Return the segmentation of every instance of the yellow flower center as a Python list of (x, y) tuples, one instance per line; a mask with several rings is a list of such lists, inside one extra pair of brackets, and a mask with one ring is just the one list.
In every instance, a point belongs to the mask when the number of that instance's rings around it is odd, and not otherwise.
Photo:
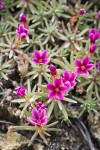
[(41, 123), (41, 120), (39, 118), (37, 122), (40, 126)]
[(81, 66), (81, 69), (84, 70), (85, 68), (85, 66)]
[(59, 88), (56, 88), (55, 91), (58, 92), (59, 92)]
[(42, 59), (39, 59), (40, 64), (42, 61)]

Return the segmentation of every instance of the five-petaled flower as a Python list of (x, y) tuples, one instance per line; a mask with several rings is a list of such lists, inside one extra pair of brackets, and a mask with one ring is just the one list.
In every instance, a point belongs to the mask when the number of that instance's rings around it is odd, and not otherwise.
[(16, 90), (16, 94), (21, 97), (25, 96), (26, 91), (25, 87), (21, 86), (18, 87), (14, 90)]
[(86, 13), (85, 9), (80, 9), (79, 12), (80, 15), (84, 15)]
[(33, 117), (28, 117), (28, 121), (33, 124), (37, 126), (41, 126), (47, 123), (47, 119), (46, 112), (43, 108), (40, 112), (38, 109), (34, 108), (33, 108), (31, 112), (32, 116)]
[(62, 81), (60, 77), (59, 79), (55, 79), (53, 84), (49, 83), (48, 85), (47, 83), (47, 89), (51, 92), (48, 93), (48, 97), (52, 99), (54, 99), (56, 96), (59, 100), (63, 100), (64, 98), (64, 94), (62, 94), (68, 90), (68, 88), (64, 85), (62, 85)]
[(99, 40), (100, 35), (99, 31), (97, 29), (93, 28), (91, 29), (90, 29), (89, 33), (89, 37), (91, 41), (91, 43), (94, 43), (98, 38)]
[(26, 38), (28, 36), (29, 32), (29, 30), (22, 24), (18, 24), (18, 29), (17, 27), (16, 32), (19, 38), (20, 37), (22, 39)]
[(51, 58), (47, 58), (48, 52), (49, 51), (45, 50), (44, 51), (40, 53), (40, 52), (41, 51), (35, 50), (33, 54), (34, 56), (32, 59), (32, 61), (36, 64), (42, 65), (45, 64), (49, 63), (50, 59)]
[(75, 86), (76, 82), (75, 83), (76, 77), (75, 73), (70, 73), (70, 71), (66, 70), (65, 71), (64, 69), (63, 74), (62, 80), (65, 86), (69, 89), (69, 88), (73, 88)]
[(77, 74), (82, 74), (89, 75), (89, 72), (88, 71), (94, 67), (94, 64), (90, 64), (90, 58), (87, 56), (85, 56), (82, 60), (78, 59), (75, 61), (76, 71)]
[(36, 108), (40, 111), (45, 109), (46, 108), (46, 104), (45, 104), (42, 102), (38, 102), (36, 106)]

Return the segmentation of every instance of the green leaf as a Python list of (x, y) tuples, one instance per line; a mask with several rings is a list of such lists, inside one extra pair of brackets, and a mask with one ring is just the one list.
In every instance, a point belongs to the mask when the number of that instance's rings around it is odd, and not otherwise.
[(28, 146), (32, 145), (33, 141), (34, 141), (38, 134), (37, 130), (32, 137), (28, 145)]
[(30, 80), (28, 78), (27, 84), (28, 94), (31, 94), (31, 89)]
[(64, 100), (72, 103), (76, 103), (78, 102), (69, 98), (64, 97)]
[(37, 95), (43, 97), (47, 97), (48, 95), (48, 93), (36, 92), (34, 93)]
[(49, 107), (47, 113), (48, 118), (49, 118), (53, 110), (55, 104), (56, 103), (52, 102)]
[(88, 86), (87, 91), (88, 92), (93, 88), (94, 84), (94, 82), (93, 82)]
[(55, 125), (59, 122), (57, 121), (55, 122), (54, 122), (50, 124), (46, 125), (46, 127), (50, 127)]
[(33, 116), (30, 114), (32, 113), (26, 110), (24, 110), (24, 114), (28, 117)]
[(11, 101), (14, 103), (19, 103), (26, 102), (26, 100), (24, 99), (16, 99)]
[(68, 120), (68, 115), (66, 110), (62, 102), (60, 100), (59, 102), (62, 107), (62, 110), (61, 110), (66, 120)]
[(55, 59), (52, 59), (51, 61), (56, 64), (61, 66), (62, 68), (67, 69), (67, 67), (64, 63), (59, 60)]
[(53, 128), (47, 128), (46, 131), (63, 131), (61, 129)]
[(44, 93), (49, 91), (47, 90), (46, 86), (39, 84), (36, 85), (41, 89), (42, 89), (42, 90)]
[(16, 130), (27, 130), (34, 131), (35, 129), (35, 127), (33, 126), (14, 126), (12, 127)]

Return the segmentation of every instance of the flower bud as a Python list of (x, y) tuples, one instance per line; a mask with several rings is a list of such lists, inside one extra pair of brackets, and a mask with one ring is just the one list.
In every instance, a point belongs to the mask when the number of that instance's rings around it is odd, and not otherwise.
[(90, 53), (94, 53), (97, 48), (97, 45), (96, 44), (92, 44), (90, 47), (90, 51), (89, 49)]
[(18, 87), (14, 90), (16, 90), (16, 94), (21, 97), (23, 97), (24, 96), (26, 91), (25, 87), (21, 86)]
[(23, 13), (21, 14), (20, 15), (20, 20), (22, 20), (24, 22), (28, 21), (26, 19), (26, 15), (27, 14)]
[(84, 15), (86, 13), (85, 9), (80, 9), (79, 13), (80, 15)]
[(89, 33), (89, 37), (91, 41), (91, 43), (93, 43), (98, 39), (100, 38), (100, 34), (98, 30), (94, 28), (90, 29)]
[(56, 67), (55, 66), (51, 64), (49, 67), (51, 75), (53, 76), (56, 75)]
[(42, 102), (38, 102), (36, 106), (36, 108), (40, 111), (46, 108), (46, 105)]

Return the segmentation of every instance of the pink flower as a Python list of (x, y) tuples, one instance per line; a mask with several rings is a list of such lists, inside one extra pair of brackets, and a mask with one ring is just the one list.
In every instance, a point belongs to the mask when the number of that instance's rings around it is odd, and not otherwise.
[(100, 9), (98, 12), (98, 19), (100, 19)]
[(86, 13), (85, 9), (80, 9), (79, 13), (80, 15), (84, 15)]
[(90, 47), (90, 51), (89, 49), (90, 53), (94, 53), (97, 48), (97, 44), (92, 44)]
[(49, 67), (50, 71), (50, 73), (53, 77), (54, 76), (57, 74), (56, 71), (56, 67), (55, 66), (51, 64)]
[(48, 58), (47, 59), (48, 52), (49, 51), (45, 50), (41, 53), (37, 50), (35, 50), (33, 56), (34, 54), (34, 58), (32, 58), (32, 61), (36, 64), (41, 64), (39, 65), (46, 64), (51, 60)]
[(63, 76), (62, 80), (65, 86), (69, 89), (69, 88), (73, 88), (75, 86), (76, 82), (75, 83), (76, 77), (75, 73), (70, 73), (70, 71), (66, 70), (63, 72)]
[(27, 35), (28, 37), (29, 31), (23, 24), (18, 24), (18, 28), (16, 30), (17, 35), (22, 38), (25, 38)]
[(26, 19), (26, 15), (27, 14), (23, 13), (21, 14), (20, 15), (20, 19), (24, 22), (28, 21)]
[(0, 9), (4, 8), (3, 7), (3, 5), (2, 0), (0, 0)]
[(97, 29), (93, 28), (94, 29), (90, 29), (89, 33), (89, 37), (91, 41), (91, 42), (95, 42), (95, 40), (99, 39), (100, 35), (99, 31)]
[(21, 86), (18, 87), (14, 90), (16, 90), (16, 94), (21, 97), (23, 97), (24, 96), (26, 91), (25, 87)]
[(40, 111), (35, 108), (33, 108), (31, 112), (32, 116), (33, 117), (28, 117), (28, 121), (33, 124), (39, 126), (41, 126), (47, 123), (47, 119), (46, 112), (44, 109)]
[(55, 79), (54, 83), (53, 84), (49, 83), (47, 86), (47, 89), (51, 92), (48, 93), (48, 97), (52, 99), (56, 97), (60, 100), (63, 100), (64, 99), (64, 95), (63, 92), (66, 92), (68, 88), (66, 86), (62, 85), (62, 83), (61, 79)]
[(42, 102), (38, 102), (36, 106), (37, 110), (39, 110), (40, 111), (45, 109), (46, 107), (46, 105)]
[(77, 67), (76, 70), (77, 75), (78, 74), (82, 74), (89, 75), (89, 72), (88, 71), (94, 67), (94, 64), (89, 64), (90, 62), (90, 58), (87, 56), (85, 56), (82, 60), (78, 59), (75, 61), (75, 66)]
[(97, 63), (98, 67), (98, 72), (100, 75), (100, 61)]

